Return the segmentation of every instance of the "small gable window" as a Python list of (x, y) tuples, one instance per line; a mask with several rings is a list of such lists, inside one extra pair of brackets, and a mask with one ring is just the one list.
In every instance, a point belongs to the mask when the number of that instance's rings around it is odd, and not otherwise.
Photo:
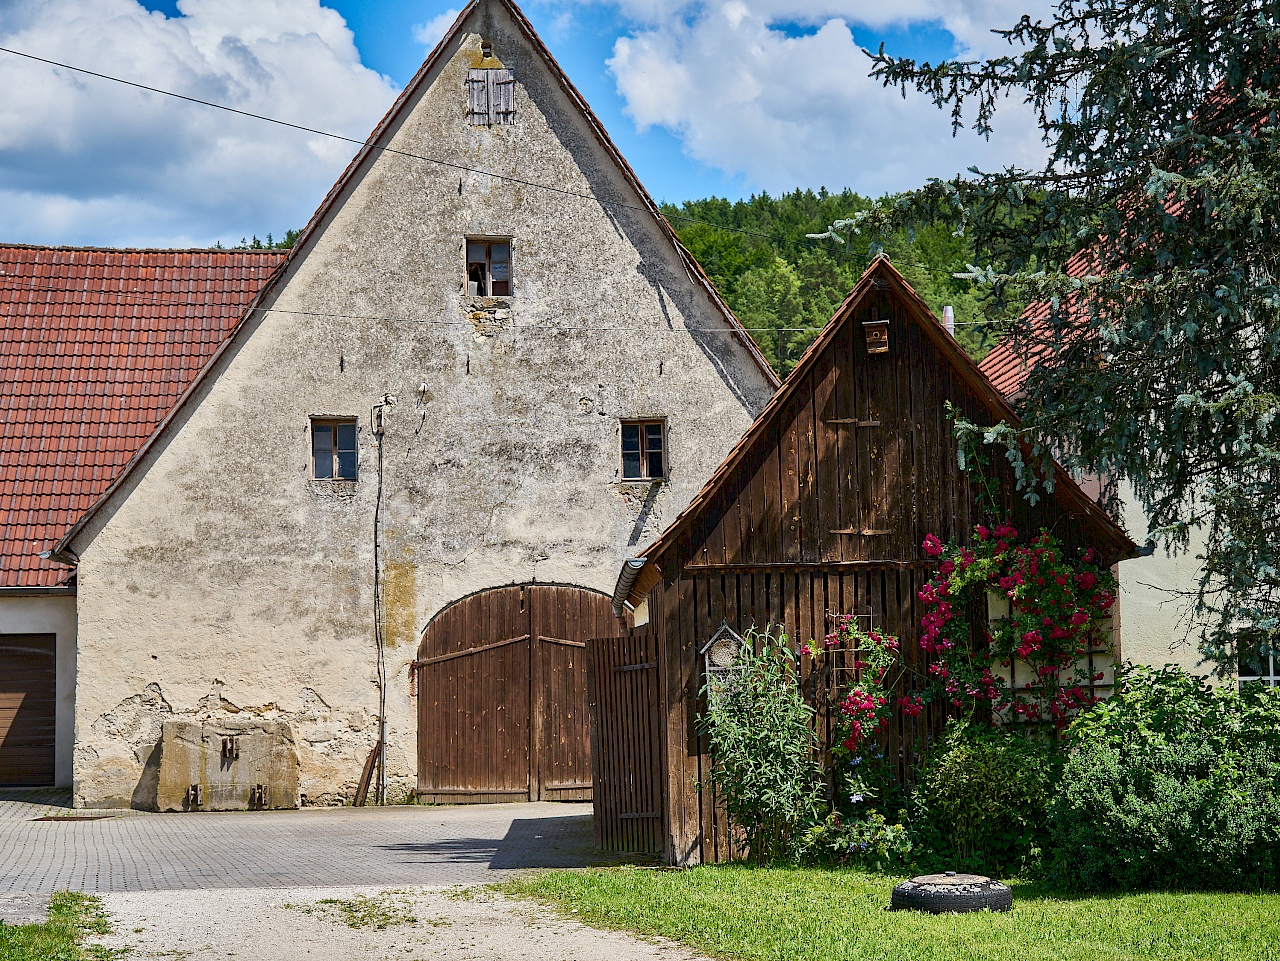
[(469, 296), (502, 297), (511, 295), (510, 240), (472, 240), (468, 239), (467, 244), (467, 279)]
[(665, 424), (661, 421), (623, 421), (621, 430), (622, 480), (664, 480), (666, 473), (665, 440)]
[(509, 125), (514, 123), (514, 81), (512, 72), (508, 69), (485, 68), (469, 70), (467, 85), (469, 98), (468, 121), (473, 126)]
[(313, 478), (356, 481), (358, 472), (357, 423), (355, 418), (327, 419), (313, 418), (311, 424)]

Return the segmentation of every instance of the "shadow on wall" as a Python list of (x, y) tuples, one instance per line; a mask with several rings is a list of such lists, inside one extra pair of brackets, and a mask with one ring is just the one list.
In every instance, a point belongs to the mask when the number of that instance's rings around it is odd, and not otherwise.
[(486, 863), (491, 870), (585, 867), (617, 862), (617, 855), (598, 850), (595, 846), (591, 814), (582, 816), (515, 819), (503, 838), (453, 838), (406, 844), (380, 845), (381, 849), (401, 854), (406, 863), (432, 864), (437, 863)]
[(158, 810), (158, 794), (162, 748), (161, 742), (157, 741), (147, 756), (141, 775), (131, 795), (130, 808), (137, 810), (154, 812)]

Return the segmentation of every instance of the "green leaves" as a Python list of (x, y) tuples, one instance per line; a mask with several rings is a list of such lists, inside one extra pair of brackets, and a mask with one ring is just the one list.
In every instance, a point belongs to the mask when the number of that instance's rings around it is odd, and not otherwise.
[(986, 305), (1035, 302), (1037, 309), (996, 324), (1014, 351), (1033, 361), (1021, 404), (1022, 430), (989, 439), (1008, 448), (1028, 497), (1037, 496), (1039, 473), (1025, 468), (1019, 448), (1038, 443), (1070, 467), (1124, 482), (1171, 547), (1186, 549), (1194, 532), (1205, 540), (1202, 578), (1191, 600), (1203, 651), (1228, 671), (1241, 634), (1280, 625), (1280, 470), (1275, 437), (1260, 428), (1276, 417), (1275, 385), (1280, 384), (1280, 76), (1280, 7), (1274, 0), (1212, 0), (1190, 5), (1154, 0), (1064, 0), (1044, 22), (1025, 18), (1003, 34), (1012, 43), (1009, 55), (982, 62), (924, 64), (879, 53), (871, 74), (889, 85), (918, 89), (952, 112), (953, 123), (986, 134), (998, 104), (1011, 97), (1033, 107), (1051, 155), (1040, 170), (972, 171), (945, 184), (934, 183), (858, 215), (858, 227), (871, 242), (944, 217), (966, 233), (976, 263), (962, 277), (989, 290)]
[(913, 226), (886, 237), (863, 235), (863, 218), (879, 208), (892, 208), (897, 201), (892, 196), (873, 201), (848, 191), (836, 194), (797, 190), (779, 197), (762, 194), (734, 203), (714, 198), (664, 206), (663, 212), (779, 374), (786, 375), (824, 326), (875, 255), (884, 248), (924, 300), (940, 315), (944, 305), (955, 307), (958, 341), (977, 359), (990, 348), (978, 284), (952, 275), (956, 268), (973, 259), (971, 247), (961, 228), (949, 219)]
[(784, 636), (749, 632), (735, 669), (723, 678), (708, 678), (702, 692), (708, 707), (700, 722), (701, 731), (709, 736), (712, 761), (710, 776), (715, 802), (722, 806), (732, 824), (743, 832), (750, 859), (760, 864), (790, 856), (798, 833), (818, 822), (824, 794), (823, 772), (817, 762), (818, 741), (811, 725), (813, 711), (803, 700), (794, 674), (795, 657)]
[(1051, 744), (1017, 731), (951, 723), (921, 774), (915, 798), (917, 831), (928, 840), (933, 858), (940, 863), (962, 865), (993, 876), (1010, 876), (1030, 865), (1048, 840), (1046, 814), (1061, 773), (1063, 755)]
[(1054, 875), (1068, 887), (1085, 890), (1146, 890), (1151, 888), (1256, 890), (1280, 883), (1280, 692), (1252, 686), (1238, 692), (1232, 688), (1210, 688), (1204, 681), (1169, 666), (1161, 671), (1133, 667), (1123, 674), (1122, 693), (1079, 718), (1070, 729), (1071, 752), (1052, 809)]

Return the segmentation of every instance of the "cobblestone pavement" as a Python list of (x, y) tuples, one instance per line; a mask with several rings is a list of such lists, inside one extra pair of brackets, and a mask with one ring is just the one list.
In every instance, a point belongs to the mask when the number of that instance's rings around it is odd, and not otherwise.
[(450, 885), (492, 881), (527, 868), (584, 866), (605, 859), (594, 847), (590, 804), (533, 803), (444, 807), (404, 806), (265, 812), (165, 814), (71, 810), (66, 797), (51, 791), (34, 795), (0, 790), (0, 893), (74, 890), (89, 892), (365, 885)]

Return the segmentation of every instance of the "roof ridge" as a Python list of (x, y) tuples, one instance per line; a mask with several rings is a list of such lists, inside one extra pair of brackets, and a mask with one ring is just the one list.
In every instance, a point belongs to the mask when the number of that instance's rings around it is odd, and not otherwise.
[(110, 247), (87, 245), (47, 245), (12, 242), (0, 242), (0, 249), (81, 252), (122, 253), (189, 253), (240, 254), (269, 254), (286, 256), (289, 248), (242, 248), (208, 247)]

